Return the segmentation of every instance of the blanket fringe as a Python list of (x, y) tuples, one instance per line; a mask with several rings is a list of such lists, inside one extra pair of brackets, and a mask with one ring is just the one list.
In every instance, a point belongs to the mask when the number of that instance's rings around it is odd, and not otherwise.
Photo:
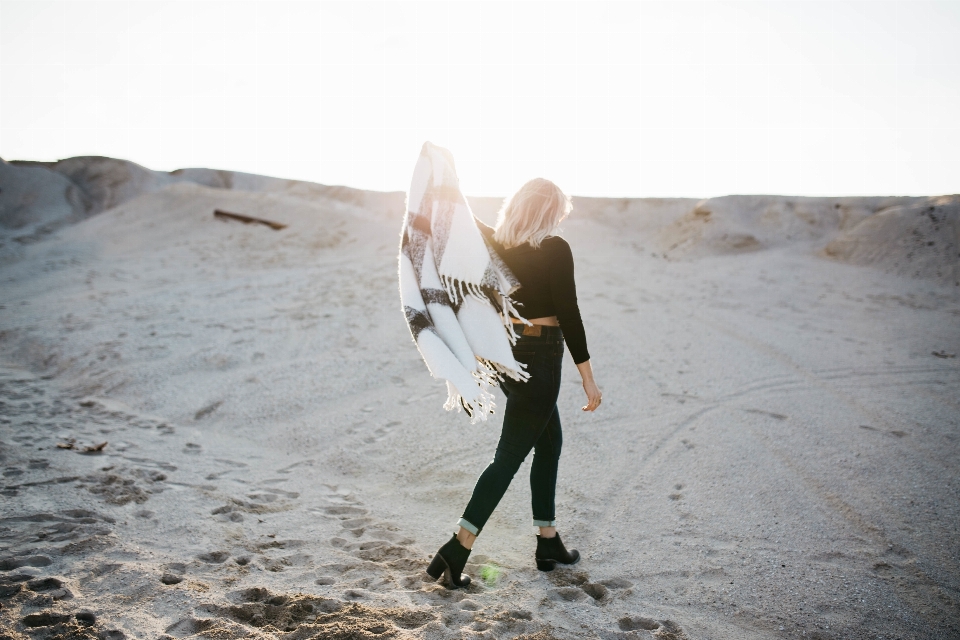
[(499, 385), (500, 378), (496, 370), (491, 366), (489, 361), (477, 358), (479, 366), (476, 370), (471, 373), (481, 386), (486, 387), (491, 387)]
[(488, 416), (494, 413), (495, 409), (494, 395), (484, 388), (479, 388), (477, 397), (471, 400), (467, 400), (459, 393), (451, 382), (447, 381), (448, 397), (443, 407), (448, 411), (456, 409), (457, 412), (464, 410), (470, 418), (471, 424), (487, 420)]
[[(441, 275), (440, 277), (442, 285), (454, 307), (459, 307), (468, 295), (474, 297), (483, 302), (488, 302), (489, 298), (480, 285), (466, 282), (462, 280)], [(506, 331), (510, 344), (515, 346), (518, 336), (514, 328), (514, 318), (527, 325), (533, 326), (529, 321), (520, 314), (515, 303), (510, 296), (501, 291), (497, 291), (501, 308), (501, 319)]]
[(519, 337), (515, 330), (514, 326), (513, 317), (527, 325), (532, 326), (532, 323), (520, 315), (513, 300), (507, 295), (501, 294), (501, 301), (502, 311), (501, 318), (506, 330), (511, 346), (515, 345)]
[(469, 401), (461, 395), (450, 381), (446, 381), (448, 396), (443, 408), (448, 411), (454, 410), (458, 412), (465, 411), (471, 420), (471, 424), (487, 420), (488, 416), (494, 414), (496, 406), (495, 397), (489, 390), (492, 386), (497, 386), (503, 376), (509, 377), (514, 380), (524, 382), (530, 378), (530, 374), (525, 371), (526, 367), (523, 363), (517, 363), (522, 370), (514, 370), (492, 361), (485, 359), (477, 358), (479, 368), (471, 373), (477, 381), (477, 395)]
[(489, 301), (487, 297), (480, 285), (474, 283), (470, 283), (462, 280), (442, 275), (440, 277), (442, 285), (450, 298), (452, 304), (456, 307), (460, 306), (467, 296), (472, 296), (483, 302)]
[(524, 382), (530, 379), (530, 375), (526, 370), (526, 364), (517, 362), (521, 370), (515, 370), (493, 361), (485, 359), (477, 358), (479, 363), (488, 370), (485, 374), (493, 377), (495, 381), (493, 384), (498, 384), (500, 379), (505, 376), (519, 382)]

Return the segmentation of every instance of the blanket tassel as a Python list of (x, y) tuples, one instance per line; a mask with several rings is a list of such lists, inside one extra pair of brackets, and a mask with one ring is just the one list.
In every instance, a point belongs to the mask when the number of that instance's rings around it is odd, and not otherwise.
[[(470, 295), (484, 302), (488, 301), (487, 295), (479, 285), (462, 281), (457, 279), (441, 276), (441, 282), (454, 307), (459, 307), (465, 298)], [(513, 300), (502, 291), (498, 291), (502, 309), (500, 315), (511, 345), (515, 345), (519, 337), (514, 328), (512, 319), (516, 319), (527, 325), (532, 324), (520, 314)]]
[(493, 381), (493, 385), (498, 384), (500, 379), (505, 376), (519, 382), (525, 382), (530, 378), (530, 374), (526, 370), (526, 364), (518, 362), (519, 370), (509, 368), (499, 363), (484, 359), (478, 358), (478, 361), (488, 370), (484, 372), (475, 372), (475, 375), (489, 376)]
[(513, 300), (509, 296), (501, 294), (501, 304), (503, 310), (501, 316), (504, 325), (507, 331), (509, 341), (511, 345), (515, 345), (519, 336), (516, 332), (514, 326), (513, 317), (529, 326), (533, 324), (520, 315)]
[(488, 416), (495, 411), (494, 395), (483, 388), (478, 388), (478, 393), (476, 397), (471, 400), (464, 399), (451, 382), (447, 381), (448, 396), (447, 400), (443, 406), (448, 411), (456, 409), (458, 413), (461, 409), (465, 411), (470, 418), (471, 424), (475, 424), (480, 421), (486, 421)]

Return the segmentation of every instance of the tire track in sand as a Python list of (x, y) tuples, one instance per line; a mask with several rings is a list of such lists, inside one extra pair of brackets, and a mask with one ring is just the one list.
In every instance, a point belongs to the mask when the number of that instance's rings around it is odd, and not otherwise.
[(919, 567), (914, 554), (886, 534), (883, 528), (828, 487), (813, 473), (797, 463), (795, 458), (782, 449), (764, 432), (751, 426), (747, 425), (756, 439), (803, 483), (807, 489), (852, 526), (877, 549), (877, 560), (872, 567), (873, 572), (883, 578), (889, 578), (888, 583), (903, 601), (909, 604), (914, 613), (928, 621), (932, 630), (945, 623), (950, 624), (952, 633), (960, 633), (960, 622), (956, 613), (960, 610), (960, 592), (936, 581)]

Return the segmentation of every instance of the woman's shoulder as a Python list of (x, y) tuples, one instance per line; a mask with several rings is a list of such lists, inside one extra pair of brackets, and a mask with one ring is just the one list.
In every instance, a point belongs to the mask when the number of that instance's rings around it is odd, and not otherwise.
[(541, 248), (555, 255), (562, 256), (568, 256), (572, 257), (572, 253), (569, 243), (561, 236), (549, 236), (541, 242)]

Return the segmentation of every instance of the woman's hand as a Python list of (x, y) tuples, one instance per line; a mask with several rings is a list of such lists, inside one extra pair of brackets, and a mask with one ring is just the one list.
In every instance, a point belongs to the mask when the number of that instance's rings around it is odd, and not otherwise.
[(582, 411), (593, 411), (597, 409), (601, 403), (602, 399), (602, 393), (594, 380), (592, 366), (589, 360), (577, 365), (583, 381), (583, 387), (588, 399), (587, 405), (582, 407)]
[(601, 402), (602, 395), (600, 390), (593, 380), (585, 380), (583, 383), (584, 390), (587, 396), (588, 404), (582, 407), (582, 411), (593, 411), (597, 409)]

